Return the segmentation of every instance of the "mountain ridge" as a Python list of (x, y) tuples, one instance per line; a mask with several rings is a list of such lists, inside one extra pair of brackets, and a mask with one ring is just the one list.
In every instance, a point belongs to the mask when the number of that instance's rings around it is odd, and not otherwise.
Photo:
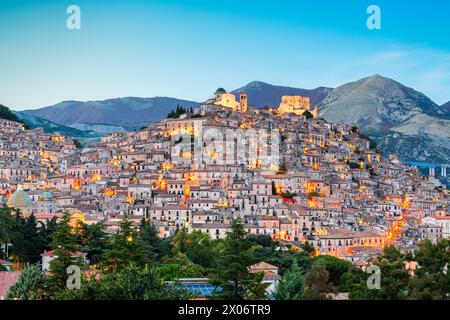
[(43, 128), (44, 132), (51, 133), (67, 135), (73, 137), (77, 138), (82, 137), (86, 138), (95, 136), (94, 132), (87, 130), (80, 130), (66, 126), (57, 124), (49, 120), (19, 111), (15, 111), (14, 114), (22, 121), (27, 124), (30, 129)]
[(383, 77), (378, 74), (355, 81), (344, 84), (336, 88), (320, 103), (319, 108), (320, 114), (328, 121), (333, 122), (346, 121), (344, 122), (355, 124), (365, 128), (366, 133), (376, 132), (392, 128), (406, 121), (415, 115), (423, 113), (435, 117), (442, 117), (450, 119), (449, 113), (447, 112), (422, 93), (411, 88), (405, 86), (391, 79)]
[[(150, 97), (152, 98), (132, 97), (122, 97), (99, 100), (80, 101), (76, 100), (65, 100), (53, 105), (40, 108), (23, 110), (22, 112), (40, 117), (65, 126), (80, 125), (105, 125), (118, 126), (127, 129), (135, 129), (166, 118), (167, 114), (179, 105), (186, 108), (197, 107), (202, 103), (194, 101), (162, 96)], [(230, 92), (237, 94), (237, 99), (239, 102), (239, 93), (244, 91), (248, 93), (250, 104), (260, 108), (268, 106), (277, 107), (283, 95), (298, 95), (309, 96), (313, 105), (317, 104), (327, 96), (332, 89), (325, 87), (319, 87), (315, 89), (305, 89), (290, 87), (273, 85), (262, 81), (252, 81), (247, 84)]]
[(319, 106), (319, 113), (326, 120), (330, 122), (342, 122), (359, 127), (362, 133), (366, 134), (376, 141), (380, 150), (385, 154), (395, 154), (405, 161), (419, 161), (449, 163), (450, 159), (450, 147), (450, 113), (422, 93), (393, 80), (379, 75), (375, 75), (342, 85), (333, 90), (322, 102)]
[[(380, 149), (385, 153), (391, 152), (398, 155), (404, 160), (411, 160), (411, 154), (419, 156), (421, 160), (429, 160), (436, 155), (435, 161), (450, 162), (450, 151), (445, 148), (438, 152), (436, 148), (441, 148), (442, 144), (450, 143), (450, 137), (447, 129), (450, 125), (450, 102), (440, 106), (425, 95), (392, 79), (377, 74), (341, 85), (336, 88), (320, 87), (313, 89), (306, 89), (274, 85), (260, 81), (252, 81), (241, 87), (232, 91), (239, 101), (239, 93), (245, 91), (248, 95), (249, 104), (261, 108), (268, 106), (277, 107), (283, 95), (301, 95), (310, 97), (312, 105), (318, 105), (320, 116), (330, 122), (343, 122), (360, 127), (362, 133), (367, 134), (380, 143)], [(200, 106), (199, 102), (167, 97), (142, 98), (138, 97), (123, 97), (103, 100), (85, 101), (67, 100), (45, 108), (23, 111), (27, 114), (32, 114), (66, 126), (78, 129), (98, 127), (100, 131), (107, 132), (109, 126), (131, 130), (164, 119), (178, 104), (186, 108)], [(408, 148), (416, 149), (407, 153)]]
[(25, 110), (22, 112), (47, 119), (53, 122), (67, 126), (78, 124), (96, 125), (100, 124), (105, 125), (119, 126), (128, 129), (134, 129), (143, 126), (148, 126), (150, 122), (158, 121), (166, 117), (168, 113), (178, 105), (181, 105), (186, 108), (196, 107), (201, 104), (197, 102), (167, 97), (155, 97), (151, 98), (131, 97), (122, 97), (103, 100), (85, 101), (75, 101), (73, 100), (63, 101), (57, 104), (38, 109)]
[(247, 84), (239, 88), (232, 91), (231, 92), (236, 95), (238, 100), (240, 92), (247, 92), (249, 104), (259, 108), (263, 108), (268, 106), (273, 107), (278, 107), (282, 96), (287, 95), (293, 95), (308, 96), (311, 100), (311, 105), (317, 105), (331, 92), (332, 88), (324, 87), (320, 87), (313, 89), (306, 89), (291, 87), (274, 85), (261, 81), (252, 81)]
[(445, 110), (450, 113), (450, 101), (448, 101), (448, 102), (442, 105), (441, 108)]

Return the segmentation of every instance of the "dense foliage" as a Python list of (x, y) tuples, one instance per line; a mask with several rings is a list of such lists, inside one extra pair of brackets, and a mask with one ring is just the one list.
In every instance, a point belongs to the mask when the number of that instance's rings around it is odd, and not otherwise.
[(180, 117), (182, 114), (191, 113), (193, 112), (192, 108), (186, 109), (183, 107), (179, 105), (177, 105), (176, 109), (172, 111), (168, 114), (167, 118), (171, 118), (175, 119)]
[(249, 273), (248, 269), (253, 263), (257, 262), (251, 253), (252, 242), (247, 237), (243, 223), (239, 220), (234, 220), (231, 224), (231, 229), (228, 233), (219, 254), (216, 265), (211, 274), (211, 283), (220, 289), (215, 291), (215, 296), (219, 298), (230, 299), (264, 299), (266, 286), (261, 283), (262, 279), (261, 275)]
[(304, 117), (305, 115), (306, 119), (310, 119), (314, 118), (314, 116), (310, 111), (306, 110), (303, 114)]
[[(34, 215), (24, 218), (7, 209), (0, 209), (0, 237), (3, 259), (12, 259), (15, 263), (24, 267), (21, 277), (9, 292), (9, 298), (28, 299), (184, 299), (193, 295), (177, 286), (177, 279), (206, 277), (216, 288), (212, 299), (265, 299), (267, 284), (262, 282), (263, 275), (250, 273), (248, 266), (263, 261), (278, 267), (281, 278), (273, 294), (276, 299), (290, 300), (301, 299), (330, 299), (337, 292), (347, 292), (350, 299), (450, 299), (450, 275), (447, 271), (450, 260), (450, 240), (442, 240), (436, 244), (424, 241), (413, 254), (403, 254), (393, 247), (386, 248), (384, 254), (371, 261), (381, 270), (381, 286), (379, 290), (368, 288), (367, 281), (371, 275), (354, 266), (349, 262), (330, 256), (311, 257), (312, 247), (306, 243), (302, 249), (292, 248), (288, 243), (263, 235), (247, 235), (240, 220), (231, 221), (232, 227), (225, 239), (213, 240), (207, 234), (196, 231), (189, 233), (181, 229), (174, 236), (160, 240), (156, 229), (144, 218), (137, 227), (127, 218), (122, 220), (114, 234), (107, 234), (103, 223), (89, 225), (81, 223), (74, 227), (67, 212), (58, 222), (54, 219), (44, 224), (37, 223)], [(78, 265), (82, 271), (81, 288), (77, 290), (67, 290), (68, 265)], [(44, 274), (36, 264), (45, 250), (55, 250), (57, 258), (50, 262), (50, 273)], [(413, 261), (420, 266), (413, 274), (405, 269), (405, 265)], [(83, 253), (86, 257), (72, 254), (75, 252)]]
[(9, 289), (8, 296), (9, 299), (31, 300), (42, 299), (44, 293), (45, 277), (39, 266), (33, 265), (35, 266), (29, 266), (24, 269), (16, 283)]
[(78, 149), (82, 149), (83, 145), (81, 144), (79, 140), (75, 139), (73, 139), (73, 142), (76, 148)]

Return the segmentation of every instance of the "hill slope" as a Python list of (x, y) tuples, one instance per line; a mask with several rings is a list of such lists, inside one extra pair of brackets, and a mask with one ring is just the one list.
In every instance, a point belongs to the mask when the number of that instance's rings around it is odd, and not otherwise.
[(412, 117), (419, 114), (426, 114), (431, 116), (448, 118), (449, 113), (423, 94), (405, 86), (393, 80), (377, 75), (346, 84), (335, 89), (323, 100), (319, 106), (320, 114), (327, 120), (331, 122), (337, 122), (342, 121), (360, 126), (367, 133), (372, 133), (382, 131), (397, 126)]
[(24, 124), (27, 128), (28, 125), (23, 121), (13, 112), (7, 107), (1, 104), (0, 105), (0, 119), (2, 119), (19, 122)]
[(439, 106), (423, 94), (390, 79), (376, 75), (340, 86), (331, 92), (329, 96), (325, 98), (319, 106), (319, 110), (322, 117), (331, 122), (343, 122), (360, 127), (362, 132), (372, 137), (379, 145), (379, 149), (385, 154), (398, 154), (402, 160), (450, 163), (450, 113), (444, 108)]
[(79, 130), (69, 127), (57, 124), (51, 121), (29, 114), (22, 112), (15, 112), (15, 115), (21, 120), (28, 125), (28, 127), (32, 129), (37, 128), (42, 128), (45, 132), (65, 135), (75, 137), (91, 137), (96, 136), (95, 132)]
[(144, 98), (127, 97), (123, 98), (110, 99), (102, 101), (89, 101), (85, 102), (75, 101), (64, 101), (55, 105), (39, 109), (23, 111), (26, 113), (37, 116), (65, 126), (85, 124), (92, 125), (97, 124), (119, 126), (128, 129), (132, 129), (147, 125), (152, 122), (158, 121), (166, 117), (168, 113), (178, 105), (185, 107), (195, 107), (199, 105), (197, 102), (164, 97)]
[(450, 101), (441, 106), (441, 108), (445, 110), (446, 112), (450, 113)]

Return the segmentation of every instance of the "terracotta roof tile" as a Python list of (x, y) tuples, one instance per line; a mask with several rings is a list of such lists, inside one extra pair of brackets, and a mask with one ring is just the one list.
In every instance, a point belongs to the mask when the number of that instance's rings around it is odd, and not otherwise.
[(11, 286), (16, 282), (20, 275), (20, 272), (0, 272), (0, 300), (5, 299), (8, 291)]

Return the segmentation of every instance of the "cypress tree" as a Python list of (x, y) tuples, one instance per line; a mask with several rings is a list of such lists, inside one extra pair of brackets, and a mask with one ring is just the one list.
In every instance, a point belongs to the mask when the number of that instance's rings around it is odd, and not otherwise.
[(227, 234), (222, 251), (220, 252), (216, 267), (212, 272), (210, 283), (218, 288), (215, 293), (215, 297), (227, 299), (240, 300), (250, 298), (263, 298), (265, 286), (260, 284), (262, 279), (260, 274), (251, 274), (248, 269), (251, 264), (255, 262), (250, 251), (252, 244), (247, 238), (243, 223), (239, 219), (231, 221), (231, 229)]
[(77, 242), (77, 237), (73, 229), (70, 224), (70, 215), (68, 212), (64, 212), (61, 220), (57, 225), (55, 232), (53, 234), (53, 240), (51, 245), (54, 249), (55, 258), (50, 261), (50, 276), (48, 277), (49, 291), (51, 292), (55, 292), (59, 290), (63, 290), (66, 288), (68, 275), (67, 272), (68, 267), (72, 265), (83, 266), (83, 258), (75, 254), (79, 249)]
[(32, 214), (25, 220), (24, 227), (23, 241), (24, 249), (24, 261), (33, 264), (40, 262), (40, 255), (43, 251), (43, 242), (42, 235), (39, 231), (36, 220), (34, 214)]
[(148, 254), (147, 247), (139, 233), (132, 225), (131, 220), (126, 217), (120, 222), (118, 232), (110, 237), (108, 243), (108, 249), (105, 251), (103, 263), (106, 270), (118, 268), (126, 266), (131, 262), (136, 264), (138, 266), (143, 266), (150, 261)]

